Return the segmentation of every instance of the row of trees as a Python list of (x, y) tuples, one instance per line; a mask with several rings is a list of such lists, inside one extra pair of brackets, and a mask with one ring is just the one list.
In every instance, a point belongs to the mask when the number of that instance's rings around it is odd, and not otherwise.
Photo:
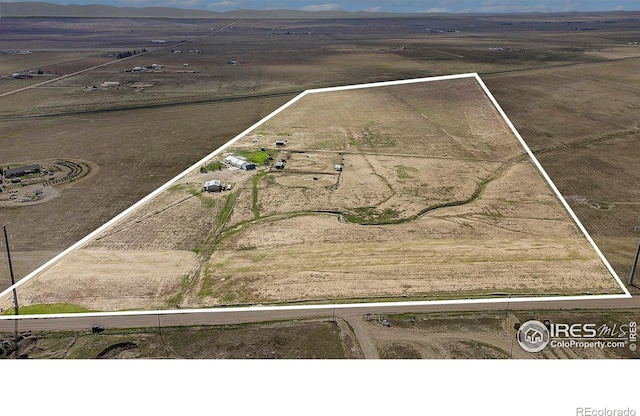
[(147, 50), (143, 48), (144, 49), (138, 50), (129, 51), (121, 53), (117, 53), (116, 56), (117, 59), (121, 59), (133, 56), (138, 54), (147, 52)]

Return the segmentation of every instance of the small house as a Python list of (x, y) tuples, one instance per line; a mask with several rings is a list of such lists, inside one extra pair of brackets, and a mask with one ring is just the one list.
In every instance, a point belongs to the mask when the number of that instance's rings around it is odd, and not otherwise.
[(337, 172), (341, 172), (342, 170), (342, 165), (338, 164), (335, 165), (335, 169)]
[(280, 170), (284, 169), (285, 163), (281, 162), (277, 162), (275, 165), (276, 170), (277, 169), (281, 169)]
[(285, 141), (283, 140), (277, 140), (275, 143), (276, 146), (285, 146)]
[(220, 192), (222, 189), (222, 185), (220, 180), (213, 180), (205, 182), (204, 186), (204, 190), (208, 192)]

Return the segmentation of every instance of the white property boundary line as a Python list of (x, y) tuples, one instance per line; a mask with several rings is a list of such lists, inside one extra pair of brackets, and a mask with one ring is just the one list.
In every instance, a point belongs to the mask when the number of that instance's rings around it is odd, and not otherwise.
[[(382, 82), (306, 90), (208, 155), (203, 158), (163, 185), (47, 262), (1, 293), (0, 300), (17, 288), (56, 263), (65, 256), (83, 246), (102, 232), (127, 216), (170, 187), (175, 183), (248, 134), (308, 94), (400, 85), (467, 78), (475, 78), (485, 93), (516, 137), (558, 198), (621, 288), (625, 294), (539, 297), (524, 297), (510, 298), (509, 302), (555, 301), (607, 299), (617, 299), (630, 298), (631, 295), (618, 276), (570, 207), (491, 93), (477, 73), (461, 74)], [(231, 308), (220, 308), (220, 311), (237, 311), (313, 309), (369, 307), (388, 306), (406, 306), (487, 303), (505, 302), (505, 298), (490, 298), (486, 299), (443, 300), (408, 302), (395, 302), (313, 305), (289, 306), (262, 306)], [(135, 315), (166, 313), (194, 313), (205, 311), (209, 313), (216, 309), (182, 309), (181, 310), (149, 311), (111, 312), (82, 314), (38, 315), (22, 315), (23, 318), (35, 317), (80, 316)], [(15, 317), (7, 316), (0, 319), (15, 319)]]

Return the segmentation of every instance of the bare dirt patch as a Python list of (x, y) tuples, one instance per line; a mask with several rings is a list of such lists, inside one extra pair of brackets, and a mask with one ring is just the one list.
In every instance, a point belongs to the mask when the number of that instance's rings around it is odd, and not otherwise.
[(628, 328), (629, 322), (634, 320), (632, 311), (565, 312), (561, 311), (521, 311), (509, 312), (509, 318), (503, 313), (493, 312), (413, 314), (384, 316), (391, 324), (387, 328), (380, 323), (381, 315), (362, 322), (367, 332), (376, 345), (380, 358), (464, 359), (503, 359), (507, 358), (532, 359), (592, 359), (637, 358), (639, 354), (626, 346), (621, 348), (582, 348), (578, 346), (548, 346), (540, 353), (529, 353), (521, 348), (516, 339), (516, 332), (512, 326), (514, 322), (525, 322), (530, 319), (543, 320), (548, 319), (554, 323), (587, 323), (619, 328)]

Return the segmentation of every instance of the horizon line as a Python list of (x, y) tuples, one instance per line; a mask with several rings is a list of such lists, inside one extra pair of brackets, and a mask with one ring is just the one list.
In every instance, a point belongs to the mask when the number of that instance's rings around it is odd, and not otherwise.
[[(118, 9), (132, 9), (136, 10), (157, 9), (199, 12), (214, 14), (231, 14), (241, 12), (267, 13), (272, 12), (289, 12), (301, 14), (322, 15), (361, 14), (367, 14), (373, 17), (386, 15), (409, 16), (422, 16), (426, 15), (445, 16), (455, 15), (460, 16), (471, 16), (475, 15), (492, 16), (537, 15), (589, 14), (608, 13), (627, 13), (640, 12), (640, 8), (632, 10), (621, 9), (583, 10), (551, 11), (551, 12), (531, 10), (513, 11), (497, 11), (489, 12), (462, 10), (458, 11), (396, 11), (374, 10), (350, 10), (344, 9), (322, 10), (310, 10), (290, 8), (267, 8), (261, 9), (243, 8), (221, 11), (198, 8), (187, 8), (175, 6), (165, 6), (155, 5), (140, 6), (118, 5), (97, 2), (85, 4), (73, 3), (61, 3), (35, 0), (9, 1), (0, 1), (0, 5), (39, 3), (65, 8), (70, 7), (82, 7), (101, 6)], [(44, 15), (33, 15), (31, 16), (4, 16), (7, 17), (48, 17)], [(53, 17), (74, 17), (72, 16), (49, 16)], [(98, 17), (111, 17), (109, 16), (94, 16)]]

